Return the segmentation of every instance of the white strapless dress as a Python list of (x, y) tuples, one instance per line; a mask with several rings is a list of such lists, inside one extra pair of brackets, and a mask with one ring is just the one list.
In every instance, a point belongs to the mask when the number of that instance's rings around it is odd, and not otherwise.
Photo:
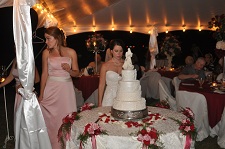
[(113, 101), (117, 94), (117, 91), (118, 83), (121, 79), (122, 77), (117, 73), (113, 71), (107, 71), (106, 74), (106, 87), (103, 98), (102, 105), (103, 106), (111, 106), (113, 105)]

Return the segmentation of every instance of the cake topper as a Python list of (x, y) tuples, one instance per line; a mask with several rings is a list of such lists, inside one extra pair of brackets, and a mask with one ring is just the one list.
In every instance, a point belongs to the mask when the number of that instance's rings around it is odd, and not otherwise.
[(125, 55), (126, 57), (125, 61), (122, 67), (122, 68), (126, 70), (130, 70), (134, 69), (134, 66), (133, 66), (131, 58), (133, 54), (130, 49), (129, 47), (128, 50)]

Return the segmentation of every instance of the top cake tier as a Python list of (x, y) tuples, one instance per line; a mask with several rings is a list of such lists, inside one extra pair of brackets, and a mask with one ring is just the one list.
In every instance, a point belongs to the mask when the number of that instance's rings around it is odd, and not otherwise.
[(136, 80), (137, 73), (135, 68), (134, 70), (122, 70), (122, 80), (120, 81), (132, 81)]

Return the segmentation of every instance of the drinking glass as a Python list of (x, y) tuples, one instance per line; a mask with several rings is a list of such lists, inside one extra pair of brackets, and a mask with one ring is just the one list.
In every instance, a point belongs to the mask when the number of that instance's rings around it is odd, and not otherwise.
[(199, 84), (199, 88), (203, 89), (201, 88), (204, 88), (202, 86), (205, 80), (203, 78), (199, 78), (198, 80)]

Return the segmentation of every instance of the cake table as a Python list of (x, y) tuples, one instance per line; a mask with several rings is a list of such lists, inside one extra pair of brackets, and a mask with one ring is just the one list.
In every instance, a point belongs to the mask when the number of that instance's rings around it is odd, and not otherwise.
[[(152, 127), (161, 132), (160, 135), (160, 142), (163, 143), (164, 148), (167, 149), (175, 148), (180, 149), (184, 148), (186, 144), (186, 137), (180, 133), (179, 126), (175, 121), (169, 118), (173, 118), (181, 121), (187, 117), (182, 114), (171, 110), (161, 108), (153, 107), (147, 107), (151, 113), (159, 113), (164, 119), (157, 120), (153, 123)], [(102, 128), (102, 129), (107, 131), (108, 135), (100, 135), (96, 136), (96, 140), (97, 148), (100, 149), (141, 149), (143, 144), (136, 139), (138, 138), (129, 134), (136, 132), (142, 128), (138, 127), (130, 127), (132, 128), (123, 127), (119, 124), (113, 124), (105, 123), (99, 120), (98, 123)], [(84, 127), (87, 123), (94, 122), (99, 118), (99, 116), (105, 113), (110, 113), (111, 107), (99, 107), (91, 110), (82, 111), (79, 115), (81, 116), (80, 120), (74, 122), (72, 126), (71, 133), (71, 139), (66, 142), (66, 149), (78, 149), (80, 145), (80, 140), (77, 139), (79, 135), (84, 131)], [(92, 149), (91, 139), (88, 139), (84, 147), (86, 149)]]

